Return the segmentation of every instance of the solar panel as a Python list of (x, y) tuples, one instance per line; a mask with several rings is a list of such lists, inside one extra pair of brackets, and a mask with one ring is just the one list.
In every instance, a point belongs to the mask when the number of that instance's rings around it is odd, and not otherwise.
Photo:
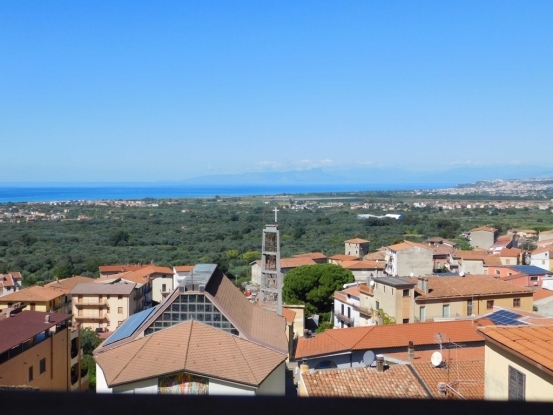
[(514, 265), (509, 267), (509, 268), (519, 272), (520, 273), (524, 273), (528, 275), (540, 275), (544, 274), (549, 273), (549, 271), (545, 269), (532, 265)]
[(501, 310), (487, 316), (494, 324), (499, 325), (524, 325), (526, 324), (516, 319), (522, 316), (521, 315), (511, 312), (505, 310)]
[(157, 308), (154, 307), (132, 315), (105, 341), (104, 346), (126, 338), (132, 335), (138, 328)]

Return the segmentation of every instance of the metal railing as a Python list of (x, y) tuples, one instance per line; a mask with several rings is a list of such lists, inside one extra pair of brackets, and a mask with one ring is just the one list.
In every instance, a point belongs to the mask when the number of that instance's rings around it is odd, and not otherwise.
[(109, 306), (107, 299), (95, 299), (97, 300), (77, 301), (79, 300), (74, 301), (74, 303), (77, 307), (80, 306)]

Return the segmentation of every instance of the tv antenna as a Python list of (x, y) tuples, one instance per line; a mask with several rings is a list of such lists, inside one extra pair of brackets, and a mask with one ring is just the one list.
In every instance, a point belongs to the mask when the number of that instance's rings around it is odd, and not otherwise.
[(442, 351), (443, 347), (442, 342), (443, 344), (443, 336), (440, 332), (436, 333), (434, 337), (437, 344), (438, 343), (440, 346), (440, 352)]

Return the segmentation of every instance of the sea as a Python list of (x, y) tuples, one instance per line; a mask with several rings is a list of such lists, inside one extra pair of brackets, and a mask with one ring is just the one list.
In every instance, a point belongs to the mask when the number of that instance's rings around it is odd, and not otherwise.
[(143, 185), (135, 184), (107, 185), (51, 185), (47, 186), (5, 185), (0, 185), (0, 203), (17, 202), (36, 202), (118, 200), (138, 200), (148, 198), (160, 199), (179, 198), (206, 198), (218, 196), (222, 197), (288, 195), (327, 193), (338, 193), (374, 191), (426, 190), (452, 187), (456, 184), (411, 183), (407, 184), (346, 184), (342, 185), (296, 184), (242, 185), (213, 185), (177, 184), (173, 185), (161, 184), (157, 185), (148, 183)]

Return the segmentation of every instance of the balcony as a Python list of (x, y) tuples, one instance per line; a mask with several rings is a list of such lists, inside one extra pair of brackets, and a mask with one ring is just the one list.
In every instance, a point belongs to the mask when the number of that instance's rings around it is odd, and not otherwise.
[(77, 316), (73, 317), (78, 321), (97, 320), (105, 320), (109, 321), (109, 317), (107, 313), (103, 313), (105, 314), (89, 314)]
[(359, 313), (365, 316), (372, 317), (372, 309), (365, 307), (358, 307)]
[(91, 306), (97, 306), (95, 307), (101, 306), (105, 306), (109, 308), (109, 304), (107, 300), (108, 299), (89, 299), (91, 300), (75, 301), (74, 300), (74, 304), (78, 307)]
[(335, 313), (335, 316), (338, 320), (343, 321), (352, 325), (354, 324), (354, 320), (351, 318), (344, 315), (340, 313)]

